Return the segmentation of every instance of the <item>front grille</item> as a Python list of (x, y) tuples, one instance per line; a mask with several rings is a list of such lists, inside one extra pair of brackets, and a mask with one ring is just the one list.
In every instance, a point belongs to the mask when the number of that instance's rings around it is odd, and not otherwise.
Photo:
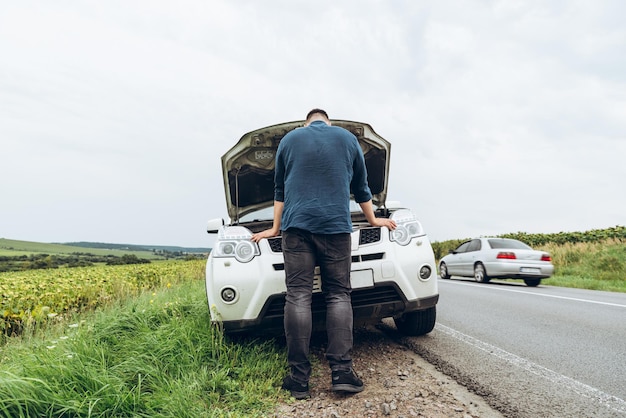
[(283, 252), (282, 251), (282, 237), (278, 237), (274, 238), (269, 238), (268, 241), (272, 252), (279, 253)]
[[(394, 286), (379, 286), (371, 288), (353, 290), (351, 294), (353, 310), (375, 306), (385, 306), (388, 308), (382, 311), (389, 310), (403, 309), (404, 302), (397, 290)], [(284, 313), (284, 309), (285, 299), (284, 295), (278, 295), (272, 299), (263, 315), (264, 320), (274, 317), (282, 317)], [(312, 311), (314, 315), (326, 312), (326, 306), (323, 293), (314, 293), (312, 300)]]
[(377, 242), (381, 240), (381, 227), (375, 227), (373, 228), (364, 228), (359, 230), (360, 234), (359, 239), (359, 245), (369, 244)]
[[(381, 260), (385, 258), (385, 252), (381, 252), (379, 253), (374, 253), (358, 255), (354, 255), (350, 258), (352, 263), (356, 263), (374, 260)], [(275, 271), (283, 271), (285, 268), (284, 263), (276, 263), (272, 265)]]
[(386, 253), (374, 253), (370, 254), (365, 254), (361, 255), (361, 260), (359, 261), (381, 260), (384, 258), (384, 254)]
[[(363, 245), (368, 244), (379, 242), (381, 239), (381, 227), (373, 227), (371, 228), (363, 228), (359, 230), (359, 245)], [(282, 253), (282, 237), (278, 236), (280, 237), (268, 238), (271, 251), (275, 253)]]

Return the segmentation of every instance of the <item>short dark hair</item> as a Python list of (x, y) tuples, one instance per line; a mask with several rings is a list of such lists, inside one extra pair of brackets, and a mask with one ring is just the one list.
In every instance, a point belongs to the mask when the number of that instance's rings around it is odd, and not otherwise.
[(329, 119), (327, 112), (322, 109), (316, 108), (309, 111), (306, 117), (306, 120), (309, 120), (310, 117), (315, 114), (319, 114), (323, 115), (326, 119)]

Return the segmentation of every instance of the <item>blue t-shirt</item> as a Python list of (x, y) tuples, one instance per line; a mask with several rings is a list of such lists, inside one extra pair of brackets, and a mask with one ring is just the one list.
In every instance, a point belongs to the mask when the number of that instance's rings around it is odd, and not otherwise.
[(365, 202), (373, 198), (367, 182), (367, 173), (363, 153), (355, 136), (347, 130), (340, 127), (330, 126), (321, 121), (314, 121), (309, 126), (295, 129), (283, 137), (279, 145), (276, 156), (275, 183), (275, 200), (284, 202), (280, 229), (299, 228), (318, 234), (352, 233), (352, 224), (350, 214), (350, 196), (352, 192), (357, 203)]

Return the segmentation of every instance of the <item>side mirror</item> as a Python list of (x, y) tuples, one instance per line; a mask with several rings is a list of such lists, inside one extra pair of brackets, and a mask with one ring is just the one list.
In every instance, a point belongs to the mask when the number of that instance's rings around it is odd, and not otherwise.
[(222, 218), (217, 218), (215, 219), (209, 220), (207, 226), (207, 233), (211, 234), (213, 233), (217, 233), (220, 228), (224, 225), (224, 219)]

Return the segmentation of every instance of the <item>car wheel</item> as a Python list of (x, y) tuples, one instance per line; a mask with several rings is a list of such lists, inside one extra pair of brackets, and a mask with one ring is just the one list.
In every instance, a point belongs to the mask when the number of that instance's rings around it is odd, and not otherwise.
[(482, 263), (477, 263), (474, 267), (474, 278), (476, 282), (485, 283), (489, 282), (489, 280), (490, 280)]
[(539, 285), (541, 281), (541, 279), (524, 279), (525, 284), (530, 287), (535, 287)]
[(404, 313), (400, 318), (394, 318), (394, 321), (399, 332), (408, 336), (418, 336), (426, 334), (432, 331), (435, 325), (436, 319), (436, 307), (434, 306), (425, 310)]
[(441, 262), (439, 266), (439, 270), (440, 276), (442, 279), (450, 279), (451, 276), (448, 273), (447, 267), (445, 263), (443, 262)]

